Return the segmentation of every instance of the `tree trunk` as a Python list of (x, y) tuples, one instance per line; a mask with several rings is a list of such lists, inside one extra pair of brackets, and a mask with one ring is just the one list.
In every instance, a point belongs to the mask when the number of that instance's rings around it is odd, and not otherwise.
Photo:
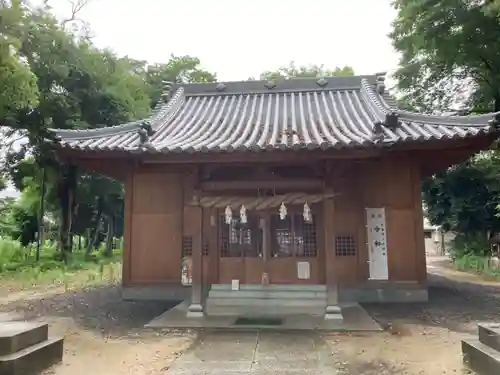
[(59, 244), (61, 253), (61, 257), (64, 262), (68, 263), (72, 247), (72, 223), (74, 204), (74, 192), (76, 188), (76, 168), (67, 164), (60, 167), (60, 171), (58, 184), (60, 208)]
[(107, 222), (108, 223), (107, 227), (107, 231), (105, 247), (104, 254), (105, 257), (111, 258), (113, 254), (113, 246), (114, 226), (114, 216), (109, 214)]
[(44, 239), (44, 205), (45, 191), (46, 169), (42, 168), (41, 186), (40, 197), (39, 215), (38, 230), (37, 242), (36, 253), (36, 262), (38, 262), (40, 258), (40, 249), (43, 245)]
[(98, 239), (100, 230), (100, 226), (102, 217), (102, 206), (99, 202), (98, 204), (97, 211), (95, 220), (94, 225), (94, 227), (91, 232), (93, 234), (90, 236), (90, 240), (88, 243), (86, 250), (86, 259), (89, 259), (92, 251), (94, 249)]

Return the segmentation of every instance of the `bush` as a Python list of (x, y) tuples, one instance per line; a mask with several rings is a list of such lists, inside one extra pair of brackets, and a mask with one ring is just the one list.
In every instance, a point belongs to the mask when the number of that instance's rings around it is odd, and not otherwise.
[(454, 239), (450, 241), (450, 252), (452, 259), (461, 259), (465, 256), (490, 257), (491, 255), (491, 248), (489, 243), (485, 235), (482, 233), (480, 234), (458, 234)]
[(498, 277), (496, 276), (500, 276), (500, 268), (490, 267), (490, 257), (481, 256), (475, 255), (464, 255), (461, 257), (455, 259), (454, 263), (457, 269), (464, 271), (477, 273), (478, 274), (483, 274)]

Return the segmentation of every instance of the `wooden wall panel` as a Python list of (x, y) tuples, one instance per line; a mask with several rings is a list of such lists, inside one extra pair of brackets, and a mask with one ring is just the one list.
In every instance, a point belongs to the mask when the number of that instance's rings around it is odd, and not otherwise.
[(418, 263), (421, 259), (417, 261), (419, 241), (418, 226), (422, 226), (422, 216), (418, 214), (421, 210), (420, 179), (415, 170), (416, 165), (409, 154), (402, 153), (400, 154), (392, 154), (388, 157), (373, 161), (368, 161), (359, 165), (358, 173), (359, 181), (358, 185), (363, 187), (359, 194), (359, 202), (363, 208), (358, 220), (362, 220), (359, 226), (358, 239), (360, 246), (360, 250), (358, 258), (358, 280), (366, 280), (368, 276), (366, 234), (364, 208), (369, 207), (385, 207), (387, 224), (389, 277), (389, 281), (413, 281), (420, 280), (422, 276), (417, 276)]
[(181, 262), (183, 215), (182, 175), (178, 173), (170, 173), (164, 169), (158, 168), (145, 170), (139, 168), (134, 174), (133, 179), (131, 212), (132, 216), (130, 227), (130, 284), (153, 283), (181, 283)]
[(415, 224), (414, 211), (411, 209), (391, 209), (386, 213), (387, 227), (388, 260), (389, 272), (389, 279), (400, 281), (412, 281), (417, 279), (416, 274), (415, 253), (416, 255), (415, 236)]

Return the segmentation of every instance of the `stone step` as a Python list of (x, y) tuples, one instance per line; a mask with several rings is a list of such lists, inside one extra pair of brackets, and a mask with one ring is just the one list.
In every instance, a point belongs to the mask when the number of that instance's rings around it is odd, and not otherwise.
[(262, 298), (240, 298), (236, 297), (232, 298), (214, 298), (210, 296), (206, 301), (206, 305), (219, 306), (259, 306), (266, 307), (270, 305), (276, 306), (284, 308), (297, 306), (300, 307), (326, 307), (326, 298), (306, 299), (273, 299), (273, 300)]
[(299, 306), (285, 307), (272, 305), (262, 306), (249, 305), (247, 306), (234, 306), (206, 305), (206, 314), (209, 316), (272, 316), (295, 315), (301, 315), (324, 316), (325, 312), (325, 306)]
[[(326, 292), (326, 286), (317, 284), (271, 284), (267, 285), (257, 284), (240, 284), (239, 289), (241, 292), (242, 290), (249, 291), (249, 290), (256, 291), (293, 291), (300, 292), (298, 291), (313, 292)], [(231, 291), (233, 287), (229, 284), (211, 284), (211, 291), (220, 290)]]
[(0, 356), (11, 354), (19, 351), (44, 341), (48, 339), (48, 326), (46, 323), (19, 321), (8, 321), (0, 323)]
[(464, 364), (479, 375), (495, 375), (500, 374), (500, 352), (497, 351), (479, 341), (479, 339), (470, 339), (468, 340), (462, 340), (462, 351)]
[(248, 298), (271, 299), (317, 299), (319, 298), (326, 299), (326, 291), (306, 291), (284, 290), (238, 290), (234, 291), (230, 290), (212, 290), (208, 293), (210, 298)]
[(11, 354), (0, 356), (0, 375), (32, 375), (37, 374), (48, 367), (61, 361), (63, 354), (63, 338), (51, 338)]
[(488, 323), (480, 323), (478, 325), (479, 341), (487, 346), (500, 352), (500, 324)]

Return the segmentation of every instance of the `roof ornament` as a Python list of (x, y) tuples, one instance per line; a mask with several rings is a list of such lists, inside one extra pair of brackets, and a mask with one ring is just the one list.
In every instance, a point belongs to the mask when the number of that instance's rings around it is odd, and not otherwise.
[(317, 85), (321, 87), (325, 87), (328, 83), (328, 81), (324, 78), (323, 77), (321, 78), (316, 81)]
[(276, 87), (276, 82), (274, 80), (270, 80), (268, 81), (263, 85), (268, 89), (272, 89)]
[(399, 119), (399, 114), (393, 111), (386, 113), (385, 117), (386, 117), (383, 125), (391, 129), (395, 129), (399, 127), (401, 123)]
[(489, 120), (488, 123), (491, 126), (495, 129), (498, 130), (500, 130), (500, 113), (496, 113), (493, 118), (494, 119)]
[(383, 124), (381, 121), (378, 121), (374, 123), (373, 130), (373, 139), (376, 141), (380, 141), (384, 139)]
[(216, 89), (216, 90), (220, 92), (225, 90), (227, 86), (223, 83), (221, 82), (217, 84)]
[(152, 127), (152, 125), (150, 121), (146, 120), (141, 123), (139, 130), (138, 128), (140, 147), (146, 147), (146, 148), (151, 146), (150, 144), (149, 137), (151, 137), (155, 133)]
[(382, 73), (377, 73), (376, 76), (376, 88), (378, 93), (382, 95), (383, 94), (384, 94), (386, 86), (385, 85), (386, 72)]
[(161, 95), (162, 100), (166, 103), (167, 102), (170, 100), (172, 92), (172, 86), (173, 82), (166, 80), (164, 80), (162, 81), (163, 91)]

